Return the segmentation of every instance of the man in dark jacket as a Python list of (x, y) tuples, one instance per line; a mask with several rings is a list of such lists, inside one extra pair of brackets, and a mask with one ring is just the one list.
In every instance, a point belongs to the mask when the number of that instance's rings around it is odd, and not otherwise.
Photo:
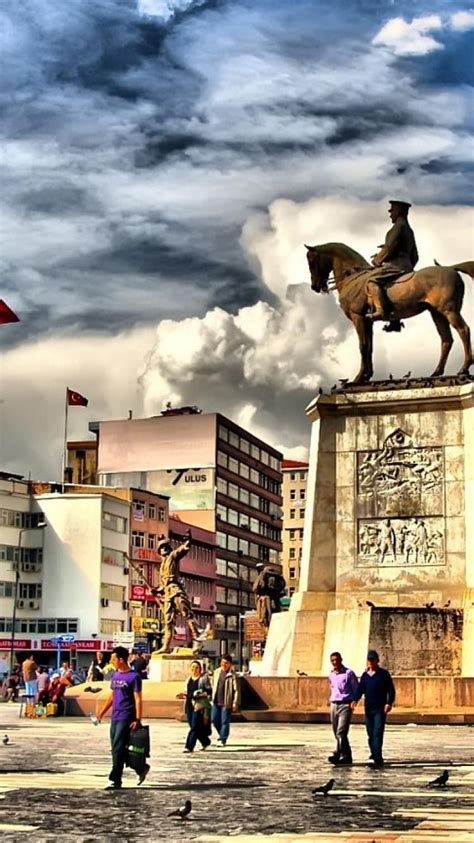
[(374, 650), (369, 650), (367, 657), (367, 668), (360, 680), (351, 706), (353, 710), (363, 695), (365, 699), (365, 721), (373, 768), (378, 768), (383, 766), (382, 748), (386, 717), (391, 710), (395, 699), (395, 688), (389, 672), (380, 666), (378, 653)]

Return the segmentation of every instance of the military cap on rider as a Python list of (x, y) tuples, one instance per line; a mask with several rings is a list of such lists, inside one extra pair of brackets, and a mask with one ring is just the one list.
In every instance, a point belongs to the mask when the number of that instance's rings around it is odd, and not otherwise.
[(172, 545), (169, 539), (168, 538), (164, 538), (158, 542), (157, 545), (157, 551), (160, 553), (173, 550), (172, 549)]
[(411, 203), (399, 200), (389, 200), (389, 204), (392, 205), (400, 207), (405, 213), (408, 213), (408, 210), (412, 207)]

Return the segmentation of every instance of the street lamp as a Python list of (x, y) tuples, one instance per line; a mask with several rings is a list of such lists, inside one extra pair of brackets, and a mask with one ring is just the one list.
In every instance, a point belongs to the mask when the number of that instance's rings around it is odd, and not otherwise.
[(41, 528), (46, 528), (46, 521), (39, 521), (34, 528), (27, 527), (25, 528), (21, 528), (19, 532), (18, 545), (18, 557), (15, 580), (14, 598), (12, 616), (12, 624), (10, 646), (10, 675), (13, 671), (14, 649), (14, 641), (16, 621), (16, 614), (18, 595), (20, 576), (19, 567), (21, 563), (22, 539), (25, 532), (30, 529)]

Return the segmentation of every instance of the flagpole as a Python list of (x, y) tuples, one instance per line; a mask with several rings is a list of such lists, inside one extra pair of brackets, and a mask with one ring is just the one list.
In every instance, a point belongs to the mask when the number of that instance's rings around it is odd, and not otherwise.
[(64, 440), (63, 444), (62, 467), (62, 478), (61, 482), (62, 486), (62, 491), (64, 494), (65, 482), (65, 474), (67, 463), (67, 437), (68, 415), (68, 387), (66, 387), (65, 399), (64, 422)]

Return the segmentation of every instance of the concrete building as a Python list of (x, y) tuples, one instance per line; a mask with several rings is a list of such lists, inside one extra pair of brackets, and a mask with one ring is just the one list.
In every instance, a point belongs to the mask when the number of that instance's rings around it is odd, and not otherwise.
[[(129, 547), (129, 526), (130, 502), (101, 492), (94, 494), (63, 494), (51, 491), (51, 484), (33, 484), (13, 475), (0, 474), (0, 669), (7, 669), (14, 616), (15, 626), (13, 643), (15, 656), (21, 659), (29, 650), (35, 650), (41, 663), (49, 663), (55, 648), (50, 639), (64, 633), (73, 634), (77, 639), (69, 650), (78, 666), (90, 660), (90, 652), (100, 648), (109, 649), (113, 646), (113, 633), (128, 630), (128, 570), (126, 563)], [(47, 493), (34, 494), (43, 490)]]
[(107, 486), (118, 485), (157, 491), (170, 496), (170, 508), (179, 512), (180, 518), (190, 524), (216, 533), (217, 543), (216, 634), (220, 641), (221, 652), (239, 653), (240, 614), (253, 606), (252, 584), (256, 575), (256, 564), (261, 561), (278, 565), (281, 548), (281, 453), (218, 413), (204, 414), (194, 408), (183, 408), (179, 410), (168, 410), (157, 417), (93, 423), (90, 428), (98, 437), (97, 481)]
[(97, 445), (96, 440), (90, 440), (72, 441), (68, 442), (68, 463), (66, 471), (67, 479), (70, 483), (77, 484), (88, 484), (95, 485), (97, 481)]
[(291, 596), (298, 588), (303, 546), (303, 534), (306, 499), (306, 488), (308, 468), (308, 463), (290, 460), (282, 460), (282, 473), (283, 477), (282, 490), (283, 497), (282, 572), (287, 583), (288, 595)]

